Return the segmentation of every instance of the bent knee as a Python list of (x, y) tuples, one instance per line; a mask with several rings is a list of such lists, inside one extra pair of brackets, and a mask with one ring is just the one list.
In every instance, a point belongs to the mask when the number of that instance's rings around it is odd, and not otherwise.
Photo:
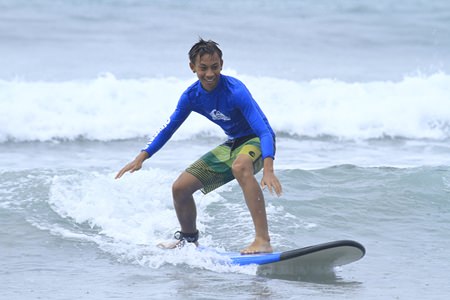
[(172, 185), (172, 193), (174, 196), (179, 195), (181, 195), (185, 193), (186, 188), (182, 181), (179, 179), (177, 179)]
[(201, 188), (202, 188), (202, 185), (199, 180), (192, 176), (193, 175), (183, 173), (180, 177), (179, 176), (172, 185), (172, 192), (175, 197), (180, 196), (186, 195), (190, 195)]
[(253, 164), (251, 159), (237, 159), (232, 165), (232, 172), (235, 178), (239, 179), (240, 178), (244, 178), (248, 176), (253, 176), (254, 172), (254, 169)]

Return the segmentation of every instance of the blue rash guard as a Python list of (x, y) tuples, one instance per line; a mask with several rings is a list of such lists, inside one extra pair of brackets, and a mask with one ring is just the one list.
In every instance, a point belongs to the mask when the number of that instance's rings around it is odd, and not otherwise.
[(173, 134), (186, 119), (192, 111), (196, 112), (204, 116), (221, 127), (228, 136), (229, 140), (254, 134), (260, 138), (262, 155), (262, 158), (270, 157), (274, 158), (274, 140), (275, 134), (270, 126), (266, 117), (244, 84), (240, 81), (230, 76), (221, 75), (218, 84), (214, 90), (210, 92), (204, 90), (199, 80), (191, 85), (182, 95), (173, 114), (164, 126), (152, 139), (143, 150), (147, 152), (150, 157), (154, 154), (170, 139)]

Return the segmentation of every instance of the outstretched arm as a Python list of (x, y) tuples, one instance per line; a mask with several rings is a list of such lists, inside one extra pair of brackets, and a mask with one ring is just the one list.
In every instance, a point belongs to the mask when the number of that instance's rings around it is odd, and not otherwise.
[(277, 196), (281, 196), (282, 192), (282, 187), (278, 179), (275, 175), (274, 173), (273, 160), (271, 157), (267, 157), (264, 159), (264, 163), (263, 176), (261, 182), (261, 186), (263, 190), (266, 186), (267, 186), (271, 194), (275, 191), (277, 195)]
[(135, 159), (123, 167), (117, 174), (115, 178), (118, 179), (124, 175), (127, 172), (133, 173), (134, 172), (141, 169), (143, 162), (159, 150), (170, 139), (173, 134), (179, 127), (189, 115), (191, 111), (189, 107), (187, 97), (185, 92), (181, 97), (179, 101), (176, 109), (167, 122), (155, 135), (147, 145), (146, 149), (144, 149), (137, 155)]
[(145, 151), (141, 151), (136, 157), (133, 161), (130, 162), (121, 169), (117, 174), (115, 178), (115, 179), (119, 179), (124, 173), (128, 172), (132, 173), (142, 168), (142, 165), (144, 161), (148, 158), (149, 158), (149, 154)]

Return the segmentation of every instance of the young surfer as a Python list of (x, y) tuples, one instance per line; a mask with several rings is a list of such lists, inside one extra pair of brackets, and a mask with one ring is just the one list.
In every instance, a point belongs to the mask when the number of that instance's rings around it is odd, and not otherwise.
[[(116, 175), (116, 180), (127, 172), (131, 173), (140, 169), (144, 161), (156, 153), (171, 137), (192, 111), (199, 113), (221, 127), (228, 136), (228, 140), (205, 154), (185, 170), (172, 185), (173, 204), (182, 230), (175, 233), (176, 242), (170, 246), (174, 247), (183, 242), (197, 243), (198, 233), (196, 226), (196, 206), (192, 195), (199, 189), (205, 194), (236, 178), (241, 187), (255, 227), (255, 239), (250, 245), (242, 250), (241, 254), (272, 252), (263, 193), (261, 188), (266, 188), (280, 196), (282, 191), (281, 185), (274, 173), (275, 135), (266, 117), (243, 83), (232, 77), (220, 74), (223, 66), (222, 53), (216, 42), (200, 39), (189, 51), (190, 67), (199, 79), (182, 94), (175, 110), (166, 124), (137, 156), (134, 160), (124, 166)], [(254, 175), (262, 169), (263, 167), (263, 176), (259, 185)]]

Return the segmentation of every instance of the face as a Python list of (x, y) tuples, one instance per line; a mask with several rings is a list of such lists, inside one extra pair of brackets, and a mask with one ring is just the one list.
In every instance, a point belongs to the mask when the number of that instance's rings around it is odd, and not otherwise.
[(196, 59), (195, 64), (190, 63), (190, 67), (193, 72), (197, 74), (197, 76), (200, 81), (203, 88), (207, 91), (212, 91), (217, 85), (219, 81), (220, 75), (221, 69), (222, 71), (223, 62), (217, 53), (212, 54), (214, 55), (205, 54), (202, 56), (198, 55)]

